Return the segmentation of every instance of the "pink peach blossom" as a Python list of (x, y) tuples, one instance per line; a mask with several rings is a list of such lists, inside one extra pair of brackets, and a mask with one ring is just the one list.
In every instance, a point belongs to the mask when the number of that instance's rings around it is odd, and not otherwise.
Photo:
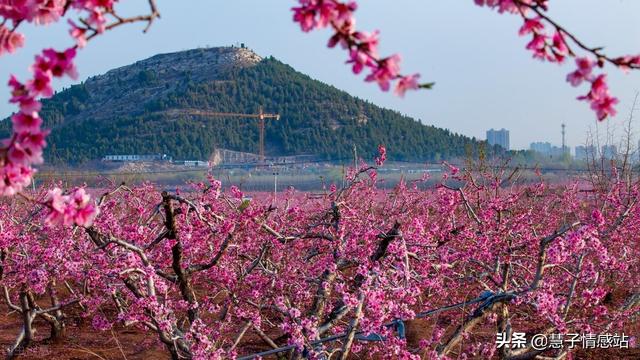
[(418, 80), (420, 76), (419, 74), (412, 74), (414, 75), (404, 76), (399, 79), (397, 83), (394, 92), (399, 96), (403, 98), (407, 90), (413, 90), (418, 89), (419, 85)]
[(371, 74), (367, 76), (365, 80), (372, 82), (377, 82), (383, 91), (388, 91), (390, 87), (390, 82), (396, 78), (399, 74), (399, 69), (400, 55), (393, 55), (393, 56), (380, 60), (377, 67), (373, 69)]

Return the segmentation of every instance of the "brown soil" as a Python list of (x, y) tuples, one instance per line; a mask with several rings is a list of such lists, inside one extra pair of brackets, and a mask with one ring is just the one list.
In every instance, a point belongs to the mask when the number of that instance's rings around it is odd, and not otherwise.
[[(39, 319), (35, 320), (36, 339), (19, 359), (56, 359), (65, 360), (96, 359), (125, 359), (129, 360), (142, 359), (170, 359), (164, 347), (157, 339), (155, 334), (132, 328), (115, 328), (111, 331), (97, 331), (92, 328), (90, 321), (82, 319), (76, 309), (68, 309), (66, 339), (59, 344), (53, 343), (47, 339), (49, 335), (49, 325)], [(460, 319), (454, 319), (445, 314), (428, 319), (419, 319), (406, 322), (406, 335), (409, 348), (417, 349), (420, 339), (431, 338), (433, 325), (437, 322), (441, 325), (458, 323)], [(17, 313), (7, 313), (5, 304), (0, 302), (0, 356), (4, 356), (4, 352), (13, 343), (20, 330), (20, 320)], [(577, 350), (574, 354), (574, 359), (597, 360), (640, 360), (640, 348), (632, 349), (615, 349)], [(248, 330), (239, 347), (241, 354), (250, 354), (271, 349), (253, 331)], [(472, 336), (472, 340), (493, 341), (495, 327), (481, 326)], [(611, 306), (617, 306), (628, 295), (628, 291), (621, 290), (614, 293)], [(640, 336), (640, 323), (635, 323), (623, 331), (627, 335)], [(279, 344), (286, 343), (281, 332), (271, 332), (267, 334)], [(382, 356), (368, 356), (365, 351), (349, 357), (355, 359), (376, 359)], [(275, 355), (264, 359), (276, 359)], [(452, 325), (446, 336), (454, 329)], [(450, 354), (453, 359), (456, 354)]]
[[(67, 323), (67, 337), (63, 343), (57, 344), (51, 342), (47, 339), (49, 335), (49, 328), (46, 323), (36, 320), (35, 324), (36, 332), (36, 341), (18, 358), (23, 359), (58, 359), (62, 360), (99, 359), (168, 359), (167, 354), (152, 335), (135, 329), (116, 329), (112, 331), (99, 332), (92, 329), (90, 324), (76, 323)], [(19, 320), (16, 314), (7, 314), (3, 312), (0, 316), (0, 347), (4, 350), (12, 344), (19, 332)]]
[[(93, 330), (89, 324), (81, 323), (71, 323), (67, 325), (67, 338), (65, 342), (60, 344), (52, 343), (46, 339), (48, 335), (48, 325), (36, 320), (36, 340), (19, 359), (39, 359), (81, 360), (88, 359), (126, 359), (130, 360), (143, 359), (169, 359), (162, 345), (158, 343), (152, 334), (130, 328), (101, 332)], [(640, 359), (640, 348), (626, 350), (616, 349), (601, 349), (588, 351), (580, 350), (573, 355), (575, 359), (601, 360)], [(9, 315), (2, 313), (0, 317), (0, 345), (4, 350), (12, 343), (19, 331), (19, 321), (14, 313)], [(409, 344), (412, 348), (417, 345), (420, 338), (431, 337), (432, 320), (418, 320), (407, 323), (407, 339)], [(258, 352), (268, 349), (257, 336), (247, 335), (242, 348), (244, 353)], [(362, 358), (362, 355), (353, 358)]]

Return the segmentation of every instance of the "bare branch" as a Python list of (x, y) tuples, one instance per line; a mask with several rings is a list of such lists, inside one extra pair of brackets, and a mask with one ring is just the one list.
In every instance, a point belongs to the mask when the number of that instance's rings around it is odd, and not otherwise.
[(566, 224), (562, 226), (559, 230), (554, 231), (554, 233), (540, 240), (539, 250), (538, 257), (538, 263), (536, 269), (536, 274), (529, 288), (531, 290), (537, 289), (544, 273), (546, 257), (547, 253), (547, 249), (550, 243), (559, 237), (563, 236), (566, 233), (582, 223), (578, 221), (571, 224)]
[(190, 274), (196, 272), (207, 270), (216, 265), (224, 254), (230, 243), (233, 238), (233, 234), (229, 233), (221, 245), (219, 250), (216, 254), (211, 261), (205, 264), (192, 265), (187, 268), (186, 272)]
[(353, 319), (351, 321), (347, 334), (346, 339), (343, 345), (340, 358), (342, 360), (347, 360), (352, 345), (355, 337), (357, 328), (359, 324), (360, 318), (362, 312), (362, 308), (365, 300), (364, 292), (361, 292), (359, 296), (358, 302)]

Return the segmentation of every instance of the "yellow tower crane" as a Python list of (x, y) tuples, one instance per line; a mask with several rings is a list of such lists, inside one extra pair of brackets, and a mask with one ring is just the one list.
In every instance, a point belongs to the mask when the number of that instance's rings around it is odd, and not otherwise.
[(264, 113), (262, 106), (260, 106), (258, 113), (249, 114), (243, 113), (213, 112), (215, 111), (196, 109), (173, 109), (168, 112), (174, 115), (180, 114), (193, 115), (207, 117), (238, 117), (243, 118), (258, 119), (259, 133), (259, 157), (262, 164), (265, 160), (265, 123), (266, 119), (271, 119), (280, 120), (280, 115), (278, 114)]

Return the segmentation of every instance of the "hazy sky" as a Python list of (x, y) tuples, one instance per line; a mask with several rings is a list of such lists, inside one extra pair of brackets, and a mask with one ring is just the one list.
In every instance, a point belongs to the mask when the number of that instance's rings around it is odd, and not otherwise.
[[(520, 20), (513, 16), (504, 16), (474, 5), (472, 0), (457, 1), (411, 0), (361, 0), (357, 13), (358, 27), (364, 30), (380, 29), (382, 54), (402, 53), (404, 73), (420, 72), (423, 80), (437, 82), (433, 90), (410, 93), (403, 99), (379, 91), (376, 85), (362, 82), (362, 77), (353, 76), (344, 64), (346, 52), (326, 47), (329, 32), (302, 33), (292, 21), (290, 8), (295, 1), (255, 0), (214, 1), (196, 0), (183, 1), (157, 0), (162, 17), (145, 35), (141, 33), (142, 24), (125, 26), (100, 37), (79, 53), (77, 62), (81, 79), (161, 53), (200, 47), (229, 45), (244, 42), (262, 56), (270, 55), (317, 79), (383, 106), (394, 109), (420, 119), (424, 122), (483, 139), (488, 128), (506, 128), (510, 130), (512, 148), (528, 148), (530, 141), (547, 141), (560, 145), (560, 123), (567, 123), (568, 146), (583, 144), (588, 129), (596, 125), (595, 116), (586, 103), (576, 101), (575, 97), (587, 91), (584, 87), (577, 89), (565, 82), (565, 76), (573, 67), (573, 62), (561, 66), (535, 61), (524, 47), (528, 40), (517, 36)], [(628, 0), (550, 0), (552, 16), (590, 45), (604, 46), (613, 56), (640, 52), (640, 1)], [(45, 46), (63, 48), (72, 42), (66, 35), (67, 26), (59, 24), (48, 28), (25, 28), (28, 45), (16, 54), (0, 57), (0, 81), (4, 82), (12, 72), (24, 79), (34, 55)], [(634, 95), (640, 88), (640, 71), (626, 74), (610, 68), (609, 74), (611, 91), (620, 98), (619, 115), (611, 120), (610, 126), (620, 128), (628, 115)], [(125, 14), (143, 11), (146, 2), (142, 0), (124, 0), (120, 8)], [(8, 104), (8, 87), (1, 86), (0, 91), (0, 116), (10, 115), (14, 108)], [(57, 82), (57, 89), (68, 86), (71, 82)]]

